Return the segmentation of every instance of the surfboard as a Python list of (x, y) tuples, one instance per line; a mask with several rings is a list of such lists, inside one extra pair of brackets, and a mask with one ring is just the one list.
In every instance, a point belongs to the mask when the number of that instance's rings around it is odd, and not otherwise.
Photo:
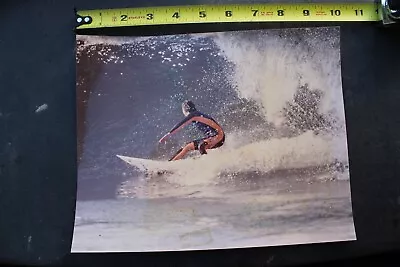
[(139, 170), (144, 171), (152, 171), (170, 169), (172, 164), (167, 164), (172, 162), (164, 161), (160, 161), (148, 159), (130, 157), (119, 155), (116, 156), (128, 164), (129, 164), (138, 168)]
[(148, 173), (149, 172), (174, 172), (178, 171), (183, 167), (197, 159), (196, 157), (194, 158), (190, 158), (184, 159), (177, 161), (163, 161), (147, 159), (131, 157), (124, 156), (120, 155), (115, 155), (119, 158), (125, 162), (139, 169), (140, 171)]

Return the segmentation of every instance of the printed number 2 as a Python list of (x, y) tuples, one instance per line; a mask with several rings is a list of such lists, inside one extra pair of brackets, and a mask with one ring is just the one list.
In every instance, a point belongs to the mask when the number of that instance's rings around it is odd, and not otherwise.
[(127, 21), (128, 16), (126, 15), (122, 15), (120, 16), (121, 20), (122, 21)]
[(181, 17), (179, 16), (179, 12), (175, 12), (172, 16), (172, 17), (177, 18)]

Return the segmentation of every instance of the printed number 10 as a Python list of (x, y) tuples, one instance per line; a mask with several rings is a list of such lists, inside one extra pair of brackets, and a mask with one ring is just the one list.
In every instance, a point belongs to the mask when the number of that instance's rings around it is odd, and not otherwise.
[(341, 11), (339, 10), (330, 10), (332, 16), (336, 15), (334, 16), (340, 16), (341, 15)]

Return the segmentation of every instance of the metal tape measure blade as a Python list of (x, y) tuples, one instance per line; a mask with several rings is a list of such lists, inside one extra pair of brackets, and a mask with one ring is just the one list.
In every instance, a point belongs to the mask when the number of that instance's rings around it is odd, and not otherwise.
[(188, 6), (179, 6), (157, 7), (114, 9), (77, 11), (77, 29), (92, 28), (154, 25), (173, 24), (202, 23), (256, 22), (297, 22), (354, 21), (377, 21), (381, 20), (381, 11), (377, 3), (322, 3), (278, 4), (271, 3), (267, 4), (198, 5)]

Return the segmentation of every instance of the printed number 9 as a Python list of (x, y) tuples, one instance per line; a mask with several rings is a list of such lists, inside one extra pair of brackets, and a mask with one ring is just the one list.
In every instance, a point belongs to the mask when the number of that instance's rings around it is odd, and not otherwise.
[(309, 16), (310, 15), (310, 11), (308, 10), (303, 10), (303, 15), (305, 16)]

